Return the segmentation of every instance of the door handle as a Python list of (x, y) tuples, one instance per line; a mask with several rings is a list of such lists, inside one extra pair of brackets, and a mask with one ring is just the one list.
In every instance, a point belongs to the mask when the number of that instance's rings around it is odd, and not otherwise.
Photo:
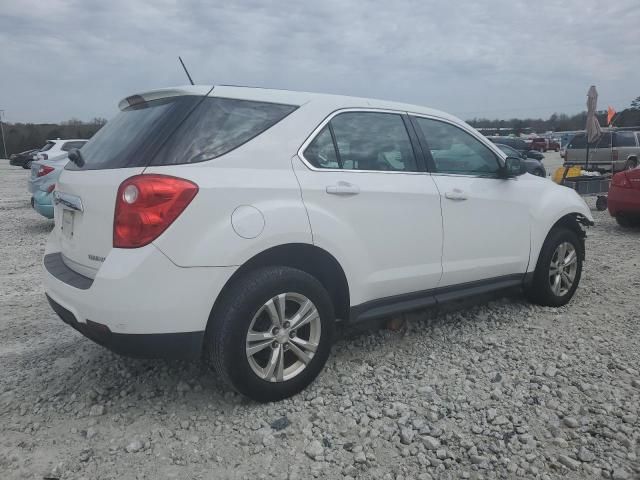
[(463, 191), (458, 189), (454, 189), (453, 191), (447, 192), (445, 193), (445, 197), (448, 199), (456, 201), (462, 201), (467, 200), (467, 196)]
[(355, 195), (360, 193), (360, 188), (356, 185), (351, 184), (346, 182), (339, 182), (335, 185), (331, 185), (326, 187), (326, 191), (328, 194), (339, 195)]

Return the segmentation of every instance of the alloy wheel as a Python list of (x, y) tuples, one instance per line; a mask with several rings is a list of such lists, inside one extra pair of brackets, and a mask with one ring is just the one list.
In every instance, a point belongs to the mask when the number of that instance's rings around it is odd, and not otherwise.
[(277, 295), (265, 302), (253, 317), (246, 336), (246, 357), (254, 373), (263, 380), (271, 382), (281, 382), (289, 380), (300, 374), (313, 358), (320, 342), (321, 332), (321, 322), (319, 312), (311, 300), (299, 293), (288, 292)]
[(553, 294), (559, 297), (566, 295), (571, 289), (574, 283), (578, 267), (577, 251), (571, 243), (567, 242), (563, 242), (558, 245), (552, 256), (549, 272), (549, 277), (550, 287)]

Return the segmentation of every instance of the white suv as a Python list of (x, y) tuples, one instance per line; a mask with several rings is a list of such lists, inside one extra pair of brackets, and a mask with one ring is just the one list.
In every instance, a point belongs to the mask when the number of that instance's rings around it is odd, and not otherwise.
[(54, 140), (47, 140), (46, 144), (38, 151), (35, 157), (35, 161), (52, 160), (57, 160), (66, 157), (69, 151), (73, 149), (80, 149), (88, 141), (85, 139), (58, 139)]
[(329, 355), (335, 321), (357, 322), (426, 307), (490, 291), (520, 286), (538, 304), (557, 306), (567, 303), (578, 287), (584, 256), (584, 226), (593, 222), (588, 206), (573, 190), (522, 172), (519, 158), (508, 158), (494, 145), (462, 121), (447, 114), (422, 107), (368, 99), (230, 86), (202, 87), (197, 86), (153, 91), (121, 100), (119, 113), (79, 151), (73, 151), (54, 192), (56, 226), (49, 238), (44, 258), (46, 294), (60, 318), (93, 340), (117, 352), (135, 356), (196, 357), (202, 356), (238, 391), (260, 401), (278, 400), (299, 392), (319, 374)]

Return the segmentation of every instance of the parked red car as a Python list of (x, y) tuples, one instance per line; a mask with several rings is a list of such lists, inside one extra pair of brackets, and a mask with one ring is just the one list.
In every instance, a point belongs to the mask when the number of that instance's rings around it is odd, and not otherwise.
[(537, 137), (530, 140), (530, 149), (535, 150), (542, 152), (546, 152), (548, 150), (552, 150), (558, 152), (560, 149), (560, 145), (556, 140), (539, 137)]
[(618, 173), (613, 176), (608, 195), (608, 208), (611, 215), (616, 218), (619, 225), (623, 227), (640, 227), (640, 168), (634, 168), (636, 169), (623, 171)]

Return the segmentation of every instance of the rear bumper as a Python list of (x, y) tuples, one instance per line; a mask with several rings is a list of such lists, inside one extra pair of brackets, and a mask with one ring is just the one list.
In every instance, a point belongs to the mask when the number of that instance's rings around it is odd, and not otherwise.
[(54, 210), (50, 193), (45, 192), (38, 190), (34, 192), (32, 205), (35, 210), (39, 213), (47, 218), (52, 219), (54, 216)]
[(153, 334), (124, 334), (114, 333), (105, 325), (88, 320), (84, 323), (78, 322), (72, 313), (46, 295), (48, 301), (52, 308), (63, 321), (86, 337), (116, 353), (135, 358), (160, 358), (183, 359), (198, 359), (201, 352), (204, 332), (192, 332)]
[(611, 186), (609, 191), (607, 204), (610, 214), (614, 217), (622, 213), (631, 214), (640, 214), (640, 190), (628, 188), (623, 188)]
[(117, 352), (136, 357), (194, 358), (200, 356), (203, 336), (214, 301), (234, 271), (235, 267), (180, 268), (175, 265), (153, 245), (135, 249), (112, 249), (93, 279), (81, 275), (60, 263), (64, 260), (53, 232), (48, 242), (43, 263), (45, 291), (54, 310), (64, 321), (89, 338)]

